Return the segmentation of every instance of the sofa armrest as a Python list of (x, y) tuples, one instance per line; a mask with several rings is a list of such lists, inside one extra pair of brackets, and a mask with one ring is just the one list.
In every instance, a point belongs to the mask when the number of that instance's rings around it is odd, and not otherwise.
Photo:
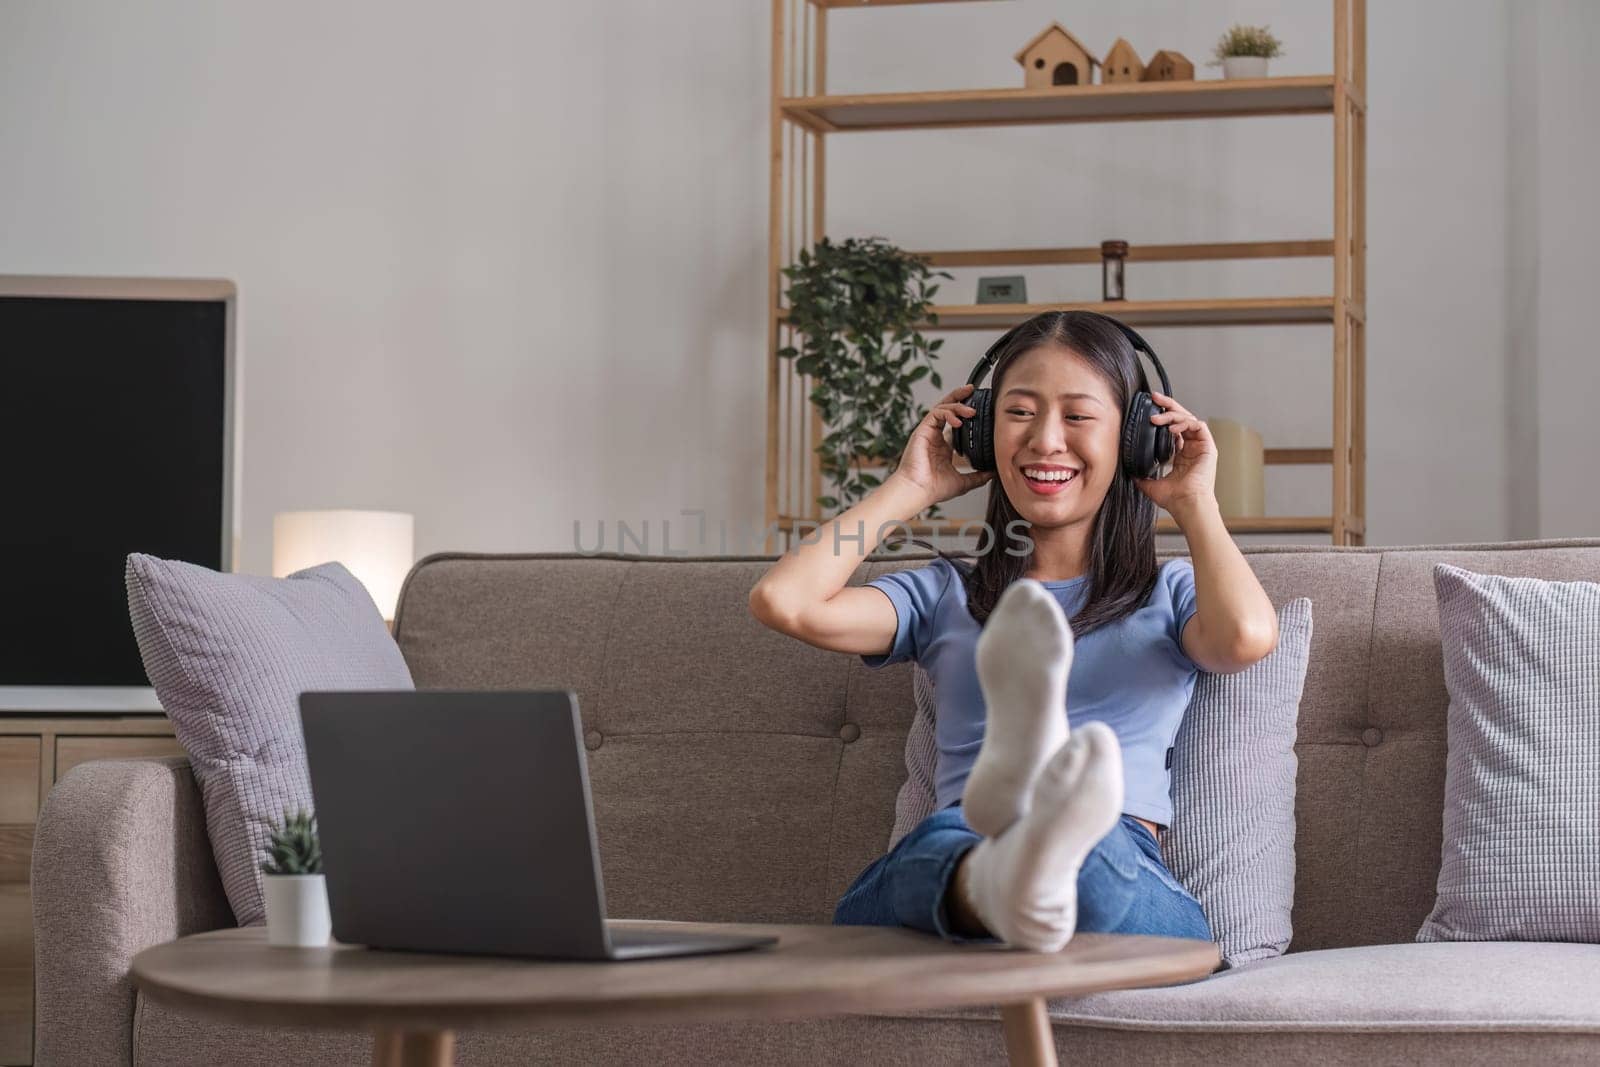
[(35, 1064), (90, 1063), (131, 1063), (135, 992), (130, 973), (131, 960), (141, 949), (192, 933), (235, 925), (207, 840), (201, 794), (185, 758), (93, 761), (73, 768), (54, 786), (39, 816), (31, 859), (36, 989)]

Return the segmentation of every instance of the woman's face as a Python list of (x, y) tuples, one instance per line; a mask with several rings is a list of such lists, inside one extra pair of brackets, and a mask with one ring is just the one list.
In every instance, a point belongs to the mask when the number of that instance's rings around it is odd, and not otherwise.
[(1073, 350), (1053, 344), (1034, 348), (1009, 364), (994, 402), (994, 446), (997, 472), (1007, 496), (1023, 518), (1040, 527), (1066, 525), (1095, 516), (1115, 476), (1123, 417), (1109, 383)]

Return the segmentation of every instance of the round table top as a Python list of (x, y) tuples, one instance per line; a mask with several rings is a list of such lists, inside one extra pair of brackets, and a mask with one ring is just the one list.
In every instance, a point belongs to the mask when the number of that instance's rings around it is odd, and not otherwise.
[(134, 979), (144, 995), (178, 1010), (237, 1023), (344, 1029), (366, 1028), (449, 1029), (564, 1023), (698, 1022), (811, 1018), (831, 1015), (1009, 1004), (1039, 998), (1181, 982), (1206, 976), (1220, 963), (1217, 947), (1208, 941), (1080, 933), (1061, 953), (1047, 954), (1010, 949), (994, 943), (956, 944), (902, 927), (684, 923), (621, 920), (622, 924), (684, 932), (707, 931), (771, 935), (780, 940), (774, 947), (722, 954), (607, 962), (569, 962), (387, 951), (340, 945), (309, 949), (271, 947), (261, 926), (198, 934), (144, 950), (132, 961)]

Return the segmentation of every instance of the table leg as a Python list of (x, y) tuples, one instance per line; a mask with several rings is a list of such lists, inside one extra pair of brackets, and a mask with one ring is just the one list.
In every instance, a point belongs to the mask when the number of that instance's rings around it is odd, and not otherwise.
[(380, 1030), (374, 1036), (373, 1067), (450, 1067), (454, 1062), (455, 1034), (451, 1031), (420, 1031)]
[(1001, 1006), (1004, 1035), (1009, 1063), (1014, 1067), (1058, 1067), (1054, 1038), (1044, 999), (1036, 998), (1029, 1001)]

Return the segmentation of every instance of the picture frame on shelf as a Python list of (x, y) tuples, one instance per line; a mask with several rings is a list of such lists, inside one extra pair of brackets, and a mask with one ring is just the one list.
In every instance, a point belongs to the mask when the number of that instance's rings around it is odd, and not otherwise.
[(978, 279), (976, 304), (1027, 304), (1026, 280), (1024, 275), (985, 276)]

